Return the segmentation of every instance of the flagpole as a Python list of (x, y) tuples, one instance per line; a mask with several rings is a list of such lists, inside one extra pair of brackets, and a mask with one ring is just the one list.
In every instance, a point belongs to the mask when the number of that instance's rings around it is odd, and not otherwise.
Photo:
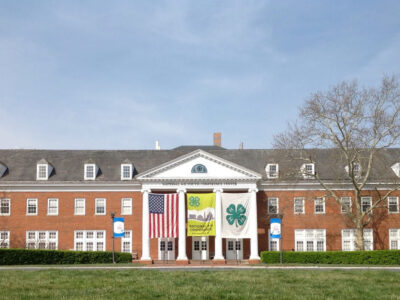
[(114, 247), (114, 224), (115, 212), (111, 212), (112, 226), (112, 263), (115, 264), (115, 260)]

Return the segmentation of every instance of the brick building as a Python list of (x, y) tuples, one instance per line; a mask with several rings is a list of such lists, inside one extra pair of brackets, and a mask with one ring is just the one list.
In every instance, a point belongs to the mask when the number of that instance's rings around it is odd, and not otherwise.
[[(332, 188), (342, 195), (344, 204), (352, 200), (352, 187), (339, 154), (333, 149), (313, 150), (317, 160), (316, 164), (307, 164), (294, 160), (284, 150), (229, 150), (215, 146), (184, 146), (169, 150), (95, 151), (69, 150), (0, 150), (0, 243), (2, 247), (19, 248), (39, 248), (100, 251), (111, 250), (112, 237), (111, 211), (125, 219), (125, 238), (115, 240), (115, 250), (135, 253), (144, 262), (155, 260), (176, 260), (184, 264), (189, 260), (214, 260), (220, 262), (233, 259), (258, 261), (260, 251), (279, 250), (280, 244), (278, 240), (270, 239), (268, 232), (271, 217), (282, 217), (282, 250), (308, 251), (354, 250), (354, 227), (343, 212), (342, 206), (328, 196), (319, 183), (309, 175), (315, 172)], [(385, 204), (373, 211), (373, 220), (365, 231), (365, 246), (370, 249), (400, 249), (400, 220), (398, 198), (400, 192), (394, 191)], [(149, 239), (148, 197), (149, 193), (179, 193), (179, 235), (184, 238)], [(248, 193), (255, 204), (250, 212), (250, 239), (226, 239), (221, 237), (221, 212), (220, 201), (222, 193)], [(186, 195), (188, 193), (215, 193), (216, 203), (216, 235), (207, 237), (186, 237)], [(400, 149), (386, 149), (376, 157), (369, 181), (363, 195), (363, 205), (367, 208), (378, 195), (394, 187), (398, 182), (400, 174)]]

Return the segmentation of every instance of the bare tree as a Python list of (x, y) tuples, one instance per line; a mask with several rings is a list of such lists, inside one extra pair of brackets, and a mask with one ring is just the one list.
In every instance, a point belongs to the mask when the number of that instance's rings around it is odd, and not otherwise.
[[(370, 206), (363, 206), (361, 199), (362, 192), (369, 183), (373, 162), (379, 152), (387, 148), (398, 145), (400, 140), (400, 90), (398, 78), (394, 76), (390, 77), (384, 76), (380, 88), (361, 88), (356, 81), (350, 82), (343, 82), (324, 92), (318, 92), (311, 95), (300, 109), (298, 123), (289, 124), (286, 131), (274, 137), (274, 148), (285, 149), (289, 152), (296, 153), (297, 158), (309, 163), (316, 163), (315, 152), (310, 148), (332, 148), (336, 150), (344, 162), (348, 177), (346, 180), (351, 183), (354, 196), (352, 200), (352, 206), (345, 205), (346, 215), (355, 226), (356, 230), (356, 237), (355, 246), (357, 250), (364, 250), (364, 244), (363, 229), (371, 222), (373, 209), (380, 207), (392, 192), (400, 187), (397, 183), (393, 184), (382, 194), (377, 191), (377, 195)], [(317, 180), (331, 198), (342, 205), (340, 195), (321, 178), (317, 168), (313, 174), (308, 174)]]

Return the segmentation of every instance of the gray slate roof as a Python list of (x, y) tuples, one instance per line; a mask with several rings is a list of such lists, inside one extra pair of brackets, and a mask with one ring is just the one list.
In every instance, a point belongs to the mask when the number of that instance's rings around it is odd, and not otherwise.
[[(0, 161), (8, 168), (5, 174), (0, 178), (0, 182), (7, 182), (36, 181), (36, 163), (44, 158), (54, 168), (47, 182), (84, 182), (83, 176), (84, 164), (90, 161), (96, 164), (101, 169), (95, 182), (116, 181), (123, 183), (130, 183), (120, 180), (120, 165), (126, 161), (131, 161), (135, 168), (134, 181), (136, 176), (143, 172), (193, 151), (193, 147), (180, 147), (170, 150), (0, 150)], [(239, 150), (211, 149), (207, 148), (203, 150), (229, 161), (233, 162), (261, 174), (265, 180), (277, 180), (266, 178), (265, 168), (267, 163), (278, 163), (280, 176), (278, 180), (289, 181), (298, 181), (303, 179), (296, 173), (304, 162), (292, 158), (287, 151), (267, 149), (262, 150), (252, 149)], [(336, 149), (309, 150), (315, 154), (317, 163), (316, 167), (322, 179), (331, 180), (346, 180), (345, 164)], [(400, 161), (400, 148), (385, 149), (377, 155), (370, 178), (371, 181), (392, 181), (398, 179), (390, 167)]]

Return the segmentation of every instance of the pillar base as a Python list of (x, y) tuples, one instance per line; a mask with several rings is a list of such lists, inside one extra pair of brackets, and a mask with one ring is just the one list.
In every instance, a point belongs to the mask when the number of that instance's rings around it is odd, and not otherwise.
[(213, 265), (224, 265), (226, 264), (226, 260), (224, 259), (213, 259), (212, 262)]
[(249, 259), (249, 264), (260, 264), (261, 262), (262, 261), (258, 258), (259, 259)]
[(189, 264), (189, 260), (177, 260), (175, 261), (176, 265), (188, 265)]
[(143, 260), (138, 261), (139, 263), (149, 265), (149, 264), (153, 264), (153, 261), (150, 259), (151, 260), (145, 259)]

